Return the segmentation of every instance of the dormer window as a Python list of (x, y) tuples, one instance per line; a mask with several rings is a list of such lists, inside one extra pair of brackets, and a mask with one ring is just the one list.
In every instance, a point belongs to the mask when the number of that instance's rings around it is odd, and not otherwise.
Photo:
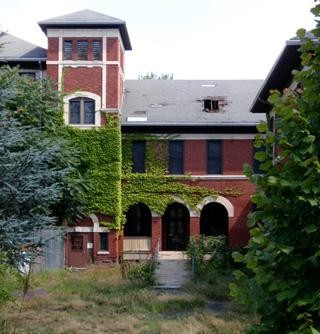
[(95, 101), (91, 99), (87, 98), (79, 97), (81, 98), (75, 98), (70, 100), (69, 103), (69, 124), (81, 124), (86, 125), (90, 124), (95, 124)]
[(204, 99), (203, 102), (203, 110), (207, 112), (218, 112), (219, 110), (219, 100), (217, 99)]
[(88, 41), (86, 40), (80, 40), (78, 41), (77, 42), (78, 60), (87, 60), (88, 58)]

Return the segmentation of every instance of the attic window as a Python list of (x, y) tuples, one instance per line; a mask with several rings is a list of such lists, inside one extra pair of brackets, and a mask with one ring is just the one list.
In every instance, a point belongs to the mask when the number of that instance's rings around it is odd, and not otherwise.
[(215, 99), (204, 99), (203, 101), (204, 111), (209, 112), (218, 112), (219, 110), (219, 100)]

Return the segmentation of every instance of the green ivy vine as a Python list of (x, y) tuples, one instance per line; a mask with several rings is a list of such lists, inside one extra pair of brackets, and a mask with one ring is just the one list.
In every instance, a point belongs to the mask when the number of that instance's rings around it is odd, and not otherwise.
[[(237, 197), (242, 194), (241, 190), (232, 188), (227, 188), (223, 190), (214, 190), (202, 187), (189, 185), (191, 177), (187, 175), (180, 177), (172, 177), (167, 175), (168, 157), (168, 152), (167, 150), (169, 137), (163, 137), (139, 134), (123, 135), (122, 144), (122, 209), (124, 214), (131, 205), (141, 202), (145, 204), (154, 212), (160, 215), (163, 215), (168, 205), (176, 201), (177, 196), (192, 209), (197, 211), (197, 205), (204, 198), (208, 196), (215, 198), (220, 195)], [(146, 141), (146, 173), (132, 173), (132, 142), (142, 140)]]

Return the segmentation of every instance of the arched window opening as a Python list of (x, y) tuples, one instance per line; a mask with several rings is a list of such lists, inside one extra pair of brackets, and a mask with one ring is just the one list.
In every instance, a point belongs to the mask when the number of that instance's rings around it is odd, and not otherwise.
[(204, 206), (201, 212), (200, 221), (200, 234), (207, 236), (228, 236), (228, 213), (225, 207), (219, 203), (213, 202)]
[(189, 229), (190, 219), (190, 215), (187, 207), (180, 203), (174, 203), (168, 206), (163, 217), (162, 231), (163, 237), (163, 248), (166, 250), (185, 250), (187, 246), (189, 238), (190, 233)]
[(83, 97), (77, 97), (79, 98), (74, 98), (69, 100), (69, 124), (95, 124), (95, 100), (89, 98)]
[(126, 222), (124, 228), (124, 236), (138, 236), (151, 237), (151, 222), (152, 218), (150, 209), (143, 203), (139, 203), (134, 205), (130, 206), (126, 214)]

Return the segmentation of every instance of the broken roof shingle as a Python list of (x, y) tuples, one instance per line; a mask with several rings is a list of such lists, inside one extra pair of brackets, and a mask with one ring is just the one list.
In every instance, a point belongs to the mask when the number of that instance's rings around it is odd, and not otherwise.
[[(262, 80), (151, 80), (125, 80), (125, 94), (121, 112), (121, 121), (123, 125), (133, 124), (132, 117), (136, 116), (137, 111), (145, 111), (147, 117), (147, 121), (138, 123), (145, 126), (148, 125), (205, 125), (222, 124), (237, 125), (241, 124), (246, 125), (253, 125), (259, 123), (260, 120), (265, 119), (264, 115), (257, 115), (249, 112), (249, 108), (262, 83)], [(211, 113), (203, 112), (203, 100), (208, 96), (215, 96), (224, 97), (225, 106), (224, 104), (219, 112)], [(127, 122), (129, 116), (131, 121)]]

